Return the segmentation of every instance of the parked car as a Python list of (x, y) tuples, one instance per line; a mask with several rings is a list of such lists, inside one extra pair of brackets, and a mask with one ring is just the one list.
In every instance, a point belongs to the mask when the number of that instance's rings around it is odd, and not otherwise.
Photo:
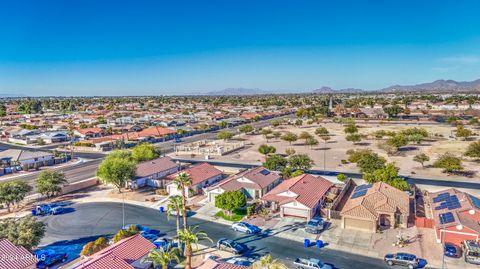
[(312, 219), (308, 221), (305, 227), (305, 231), (309, 233), (316, 234), (320, 233), (324, 228), (325, 226), (325, 222), (323, 219), (319, 218), (312, 218)]
[(231, 258), (226, 261), (228, 263), (238, 265), (246, 266), (250, 266), (252, 263), (253, 262), (249, 260), (244, 258), (234, 257), (236, 258)]
[(232, 224), (231, 228), (236, 231), (243, 232), (249, 234), (254, 234), (262, 232), (260, 231), (262, 230), (258, 227), (254, 225), (244, 222), (236, 222)]
[(36, 214), (39, 215), (51, 215), (49, 214), (55, 215), (63, 213), (63, 207), (53, 204), (39, 204), (41, 205), (37, 205), (35, 209), (36, 209)]
[(461, 248), (454, 244), (450, 243), (445, 243), (444, 248), (444, 255), (450, 257), (455, 258), (459, 258), (463, 255), (462, 254)]
[(304, 258), (296, 258), (293, 264), (294, 264), (295, 267), (301, 269), (333, 269), (332, 265), (326, 264), (317, 259), (312, 258), (308, 259)]
[(158, 249), (162, 248), (163, 250), (167, 250), (173, 248), (178, 247), (178, 243), (171, 240), (172, 239), (164, 238), (160, 238), (153, 241), (153, 243), (156, 247)]
[(67, 254), (65, 253), (54, 253), (54, 254), (47, 256), (43, 259), (39, 261), (36, 265), (38, 269), (46, 269), (51, 267), (51, 266), (60, 262), (65, 262), (67, 259)]
[(462, 247), (465, 260), (468, 263), (480, 265), (480, 243), (477, 242), (473, 240), (464, 240), (462, 243)]
[(419, 261), (415, 255), (406, 253), (396, 253), (394, 254), (387, 254), (384, 258), (385, 262), (390, 266), (397, 265), (408, 267), (410, 269), (418, 268), (419, 262)]
[(241, 254), (247, 251), (247, 248), (243, 245), (239, 244), (232, 240), (223, 238), (217, 242), (217, 247), (218, 249), (227, 251), (231, 252), (235, 254)]

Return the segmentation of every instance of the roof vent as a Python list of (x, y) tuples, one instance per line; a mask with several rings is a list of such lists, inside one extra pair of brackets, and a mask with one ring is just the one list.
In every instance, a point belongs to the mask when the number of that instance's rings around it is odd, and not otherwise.
[(468, 211), (470, 215), (474, 215), (475, 214), (475, 210), (471, 209)]

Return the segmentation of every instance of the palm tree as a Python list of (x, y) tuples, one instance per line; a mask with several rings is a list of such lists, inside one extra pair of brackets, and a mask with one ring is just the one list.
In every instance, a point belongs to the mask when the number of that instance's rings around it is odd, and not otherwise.
[(270, 254), (262, 257), (261, 257), (259, 261), (253, 264), (253, 269), (287, 269), (288, 267), (284, 264), (275, 259), (272, 258)]
[(71, 153), (71, 161), (73, 161), (74, 157), (74, 133), (75, 125), (72, 118), (69, 118), (68, 121), (67, 134), (70, 138), (71, 142), (70, 141)]
[(186, 204), (187, 192), (186, 194), (187, 189), (192, 183), (191, 179), (188, 174), (184, 173), (180, 173), (175, 177), (174, 182), (175, 186), (176, 185), (177, 189), (180, 189), (182, 194), (182, 208), (183, 226), (185, 230), (187, 227), (187, 215)]
[(183, 201), (182, 196), (176, 195), (170, 197), (169, 202), (167, 205), (167, 218), (171, 218), (170, 217), (175, 211), (176, 220), (177, 234), (177, 236), (180, 230), (180, 212), (182, 211), (183, 207)]
[(158, 265), (160, 265), (162, 269), (168, 269), (168, 266), (173, 260), (180, 264), (179, 253), (177, 248), (170, 248), (172, 249), (165, 250), (162, 248), (157, 249), (159, 250), (154, 249), (149, 252), (147, 257), (142, 260), (142, 262), (152, 262), (152, 263), (155, 269)]
[(185, 244), (185, 257), (186, 255), (185, 269), (191, 269), (191, 259), (193, 254), (193, 250), (192, 245), (195, 245), (196, 248), (198, 248), (198, 243), (201, 241), (209, 241), (213, 243), (212, 239), (210, 239), (206, 233), (201, 231), (197, 231), (198, 227), (199, 226), (196, 226), (192, 227), (186, 227), (182, 230), (180, 230), (178, 236), (176, 237), (177, 239)]

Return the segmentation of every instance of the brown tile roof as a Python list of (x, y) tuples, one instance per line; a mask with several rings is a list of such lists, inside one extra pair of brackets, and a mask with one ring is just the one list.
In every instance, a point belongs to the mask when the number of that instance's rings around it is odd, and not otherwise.
[(113, 269), (111, 268), (120, 269), (135, 269), (131, 264), (148, 254), (150, 250), (155, 249), (155, 245), (140, 235), (134, 235), (134, 236), (124, 239), (96, 253), (89, 257), (80, 264), (72, 268), (75, 269)]
[[(192, 185), (196, 185), (205, 181), (212, 178), (222, 174), (222, 171), (207, 163), (201, 163), (203, 164), (196, 165), (179, 172), (180, 173), (186, 173), (190, 177), (192, 181)], [(167, 176), (167, 179), (173, 180), (177, 175), (178, 173)]]
[[(292, 201), (296, 201), (310, 208), (315, 207), (318, 203), (333, 185), (330, 181), (322, 177), (316, 177), (309, 174), (304, 174), (284, 181), (269, 192), (261, 200), (277, 202), (281, 204), (287, 203)], [(277, 195), (289, 191), (296, 195), (292, 197)]]
[(408, 194), (389, 185), (383, 182), (375, 182), (372, 187), (368, 189), (367, 193), (363, 196), (352, 199), (353, 191), (341, 212), (341, 215), (373, 220), (377, 220), (379, 216), (379, 212), (390, 212), (394, 213), (398, 210), (404, 214), (409, 214), (409, 198)]
[(167, 156), (163, 157), (161, 157), (153, 160), (144, 162), (137, 164), (136, 169), (136, 176), (139, 177), (144, 177), (164, 171), (171, 169), (175, 167), (176, 167), (180, 166), (174, 162), (173, 162), (171, 158)]
[(86, 135), (84, 134), (91, 133), (101, 133), (104, 131), (100, 128), (93, 127), (91, 128), (80, 128), (75, 130), (80, 133)]
[[(268, 186), (280, 178), (280, 177), (277, 173), (269, 171), (268, 169), (262, 167), (258, 167), (253, 169), (244, 171), (234, 175), (219, 183), (209, 187), (209, 190), (217, 188), (220, 188), (226, 191), (233, 191), (238, 190), (242, 188), (253, 189), (262, 189)], [(252, 182), (243, 181), (243, 177), (244, 178)]]
[(21, 269), (29, 267), (35, 265), (36, 261), (35, 257), (26, 249), (20, 246), (16, 246), (6, 239), (0, 239), (0, 269)]

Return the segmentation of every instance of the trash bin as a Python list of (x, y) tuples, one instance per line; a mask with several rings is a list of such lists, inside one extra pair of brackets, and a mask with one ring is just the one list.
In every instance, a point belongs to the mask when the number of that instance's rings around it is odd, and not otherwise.
[(31, 212), (32, 214), (32, 216), (36, 216), (37, 214), (37, 212), (34, 208)]
[(323, 246), (324, 245), (322, 240), (317, 240), (316, 243), (317, 248), (322, 248)]
[(159, 208), (160, 212), (160, 213), (164, 213), (164, 207), (162, 206)]
[(310, 240), (308, 239), (304, 239), (304, 247), (306, 248), (310, 247)]

